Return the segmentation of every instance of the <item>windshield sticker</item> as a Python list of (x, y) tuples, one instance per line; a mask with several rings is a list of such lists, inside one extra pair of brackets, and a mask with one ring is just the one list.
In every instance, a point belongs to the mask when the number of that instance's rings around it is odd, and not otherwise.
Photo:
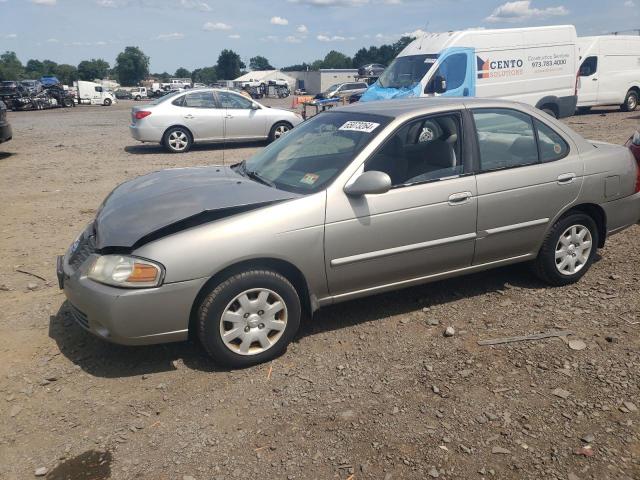
[(319, 176), (315, 174), (309, 173), (308, 173), (304, 175), (300, 181), (300, 183), (309, 184), (307, 185), (312, 185), (318, 180)]
[(426, 58), (424, 61), (425, 64), (431, 64), (435, 63), (437, 59), (435, 58)]
[(555, 143), (553, 148), (555, 153), (558, 154), (560, 154), (562, 150), (561, 144)]
[(366, 133), (370, 133), (374, 131), (380, 124), (378, 123), (362, 121), (348, 121), (339, 128), (339, 130), (344, 131), (356, 131)]

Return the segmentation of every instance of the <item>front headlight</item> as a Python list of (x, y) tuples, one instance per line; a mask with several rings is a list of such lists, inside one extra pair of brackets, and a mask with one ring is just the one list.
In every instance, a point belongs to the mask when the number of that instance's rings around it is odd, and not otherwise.
[(162, 282), (164, 275), (164, 267), (151, 261), (124, 255), (104, 255), (96, 258), (89, 270), (88, 277), (94, 281), (118, 287), (135, 288), (141, 288), (158, 287)]

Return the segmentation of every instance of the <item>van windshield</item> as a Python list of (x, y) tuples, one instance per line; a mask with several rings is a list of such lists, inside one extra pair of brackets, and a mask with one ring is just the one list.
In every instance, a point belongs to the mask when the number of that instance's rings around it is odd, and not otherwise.
[(422, 55), (414, 55), (398, 57), (394, 60), (378, 79), (378, 84), (384, 88), (407, 88), (412, 86), (421, 81), (438, 58), (438, 54), (426, 54)]

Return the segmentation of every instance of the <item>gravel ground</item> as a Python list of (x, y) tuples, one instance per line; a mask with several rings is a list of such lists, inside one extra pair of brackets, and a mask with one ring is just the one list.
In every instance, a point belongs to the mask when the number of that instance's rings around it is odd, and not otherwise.
[[(0, 412), (0, 479), (25, 479), (41, 474), (45, 479), (245, 479), (249, 478), (324, 479), (616, 479), (640, 479), (640, 267), (640, 225), (610, 239), (593, 268), (577, 286), (551, 289), (533, 279), (524, 266), (515, 266), (337, 305), (320, 311), (304, 327), (285, 355), (271, 363), (240, 371), (217, 370), (195, 343), (132, 348), (111, 345), (89, 336), (72, 322), (55, 279), (54, 256), (63, 252), (111, 189), (126, 179), (160, 168), (234, 162), (253, 154), (261, 145), (222, 147), (198, 146), (188, 155), (167, 155), (158, 146), (137, 144), (128, 135), (130, 101), (113, 106), (10, 113), (15, 139), (0, 146)], [(639, 124), (640, 114), (600, 110), (566, 120), (587, 138), (622, 143)], [(574, 351), (561, 337), (495, 346), (478, 346), (478, 340), (556, 330), (572, 330), (586, 348)], [(450, 338), (442, 334), (449, 325), (456, 331)]]

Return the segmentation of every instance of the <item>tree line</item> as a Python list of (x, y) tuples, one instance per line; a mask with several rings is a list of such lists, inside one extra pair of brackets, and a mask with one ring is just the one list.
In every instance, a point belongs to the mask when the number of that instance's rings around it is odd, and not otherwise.
[[(149, 67), (150, 58), (138, 47), (128, 46), (117, 56), (113, 67), (103, 59), (82, 60), (77, 66), (66, 64), (59, 64), (50, 60), (29, 59), (24, 66), (14, 52), (7, 51), (0, 56), (0, 81), (9, 80), (38, 79), (43, 76), (54, 75), (64, 84), (71, 84), (77, 80), (89, 80), (112, 78), (126, 86), (134, 86), (150, 76)], [(284, 67), (283, 71), (330, 69), (333, 68), (356, 68), (371, 63), (389, 64), (405, 46), (414, 39), (410, 37), (403, 37), (392, 44), (362, 48), (351, 57), (335, 50), (331, 51), (322, 59)], [(217, 81), (234, 79), (246, 72), (246, 65), (237, 53), (229, 49), (225, 49), (220, 53), (215, 65), (198, 68), (192, 71), (180, 66), (172, 75), (168, 72), (150, 74), (160, 81), (165, 82), (171, 77), (191, 78), (193, 82), (211, 84)], [(250, 58), (248, 67), (252, 70), (270, 70), (274, 69), (267, 58), (259, 55)]]

